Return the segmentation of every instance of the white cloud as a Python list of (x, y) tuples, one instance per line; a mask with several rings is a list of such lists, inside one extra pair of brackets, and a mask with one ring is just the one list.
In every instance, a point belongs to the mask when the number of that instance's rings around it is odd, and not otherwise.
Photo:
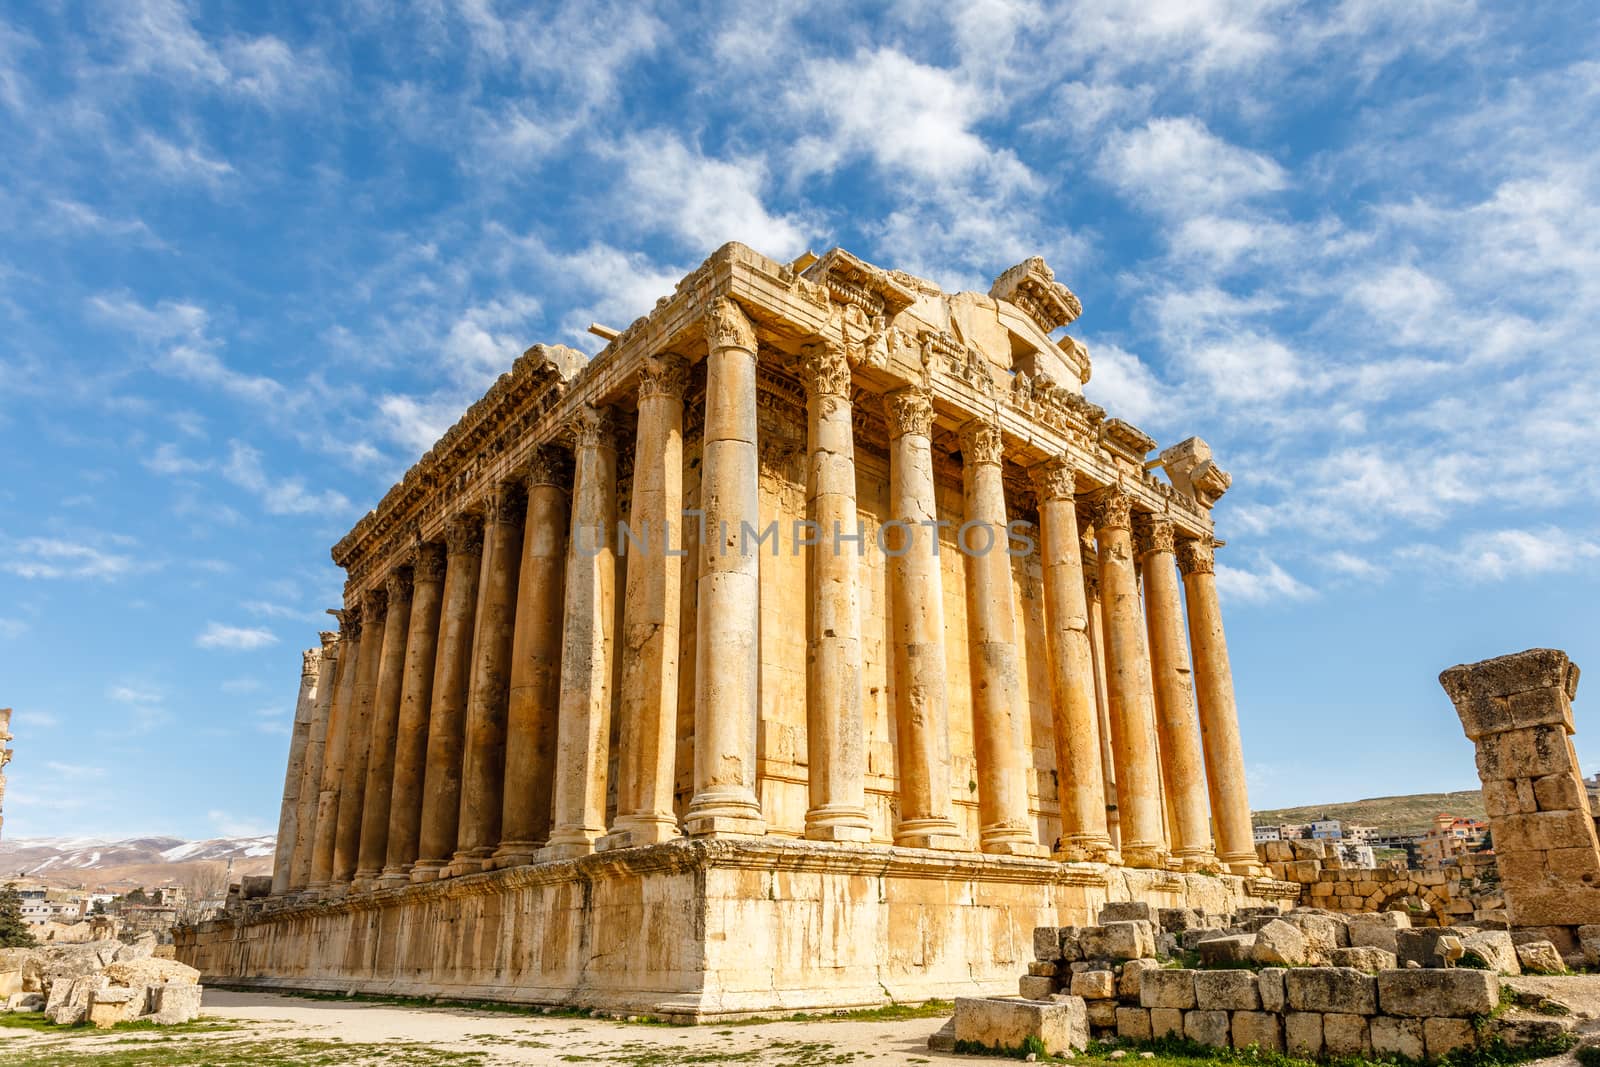
[(28, 624), (22, 620), (18, 619), (0, 617), (0, 638), (13, 639), (19, 637), (29, 629)]
[(223, 475), (235, 484), (256, 494), (267, 512), (276, 515), (293, 515), (314, 514), (337, 516), (351, 511), (350, 501), (342, 493), (332, 490), (316, 493), (308, 490), (301, 478), (272, 479), (264, 472), (259, 451), (235, 439), (229, 443), (229, 456), (222, 468)]
[(212, 157), (195, 144), (181, 146), (147, 130), (139, 136), (140, 149), (158, 173), (170, 179), (191, 181), (215, 187), (235, 173), (234, 167), (225, 160)]
[(1264, 557), (1259, 560), (1260, 565), (1256, 571), (1218, 563), (1215, 568), (1217, 585), (1222, 596), (1233, 601), (1259, 603), (1286, 600), (1303, 600), (1315, 596), (1315, 591), (1285, 571), (1275, 562)]
[(1544, 526), (1532, 529), (1516, 528), (1473, 532), (1465, 535), (1456, 550), (1443, 552), (1427, 547), (1405, 550), (1410, 558), (1431, 562), (1468, 581), (1496, 581), (1518, 577), (1567, 572), (1590, 568), (1600, 559), (1600, 540), (1554, 526)]
[(203, 648), (242, 651), (254, 650), (277, 644), (279, 639), (271, 631), (264, 628), (236, 627), (212, 621), (196, 638), (196, 645)]
[(105, 550), (88, 544), (56, 538), (30, 537), (15, 541), (11, 547), (11, 558), (0, 561), (0, 569), (27, 579), (91, 579), (110, 580), (130, 574), (141, 566), (131, 555)]
[(107, 691), (107, 697), (114, 702), (139, 706), (150, 706), (160, 704), (164, 699), (164, 695), (157, 689), (135, 682), (124, 682), (112, 685)]
[(1194, 117), (1152, 118), (1137, 129), (1120, 131), (1110, 138), (1095, 163), (1100, 176), (1138, 206), (1154, 214), (1185, 217), (1279, 191), (1289, 183), (1284, 169), (1273, 159), (1222, 140)]
[(1139, 357), (1114, 344), (1102, 343), (1089, 347), (1092, 371), (1090, 382), (1085, 386), (1085, 395), (1115, 416), (1142, 425), (1144, 421), (1163, 417), (1175, 401), (1171, 391)]
[(13, 732), (28, 732), (54, 729), (60, 725), (60, 717), (48, 711), (27, 709), (18, 709), (13, 713), (12, 724)]

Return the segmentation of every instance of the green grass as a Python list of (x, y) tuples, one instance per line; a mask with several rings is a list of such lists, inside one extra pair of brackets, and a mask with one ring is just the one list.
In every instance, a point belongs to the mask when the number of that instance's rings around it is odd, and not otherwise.
[(1325, 816), (1358, 825), (1370, 825), (1385, 833), (1419, 834), (1430, 828), (1435, 815), (1444, 813), (1486, 821), (1481, 791), (1475, 788), (1456, 792), (1419, 794), (1373, 798), (1349, 802), (1302, 806), (1252, 812), (1253, 821), (1260, 824), (1305, 823)]
[(87, 1022), (70, 1025), (56, 1025), (43, 1013), (0, 1013), (0, 1028), (15, 1029), (62, 1034), (82, 1035), (133, 1032), (148, 1032), (173, 1035), (235, 1031), (243, 1028), (237, 1023), (217, 1019), (199, 1018), (186, 1023), (163, 1026), (149, 1020), (135, 1020), (116, 1024), (107, 1030), (97, 1030)]
[(385, 1067), (445, 1067), (456, 1064), (479, 1067), (486, 1064), (487, 1053), (472, 1051), (463, 1052), (415, 1042), (362, 1044), (304, 1039), (199, 1042), (178, 1040), (165, 1034), (157, 1039), (96, 1044), (74, 1042), (69, 1059), (63, 1059), (63, 1042), (6, 1048), (6, 1067), (55, 1067), (67, 1061), (75, 1067), (358, 1067), (381, 1064)]

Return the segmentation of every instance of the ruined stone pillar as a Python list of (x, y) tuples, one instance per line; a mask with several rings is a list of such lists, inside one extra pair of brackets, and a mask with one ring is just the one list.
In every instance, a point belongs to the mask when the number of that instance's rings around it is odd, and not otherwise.
[(601, 847), (625, 847), (658, 843), (680, 836), (673, 805), (678, 701), (678, 664), (682, 569), (683, 453), (683, 401), (689, 363), (679, 356), (667, 355), (647, 360), (640, 376), (630, 526), (637, 540), (627, 546), (622, 656), (619, 701), (620, 732), (616, 822)]
[(933, 408), (927, 391), (906, 388), (886, 395), (890, 459), (889, 518), (882, 529), (888, 560), (895, 713), (898, 758), (899, 814), (894, 843), (909, 847), (956, 849), (962, 845), (952, 814), (944, 646), (943, 598), (938, 545), (936, 490), (931, 451)]
[(805, 837), (816, 840), (869, 841), (872, 827), (865, 808), (865, 760), (861, 690), (862, 653), (860, 631), (859, 542), (844, 542), (843, 538), (860, 536), (853, 441), (851, 369), (842, 351), (828, 343), (806, 345), (800, 370), (807, 394), (808, 430), (807, 493), (808, 519), (815, 524), (815, 542), (808, 551), (811, 605), (807, 681), (807, 752), (809, 807), (805, 817)]
[(319, 648), (304, 650), (302, 673), (293, 722), (280, 811), (272, 880), (272, 895), (282, 895), (290, 889), (293, 855), (299, 836), (299, 799), (314, 708), (316, 704), (321, 664), (321, 652)]
[(1080, 546), (1086, 602), (1088, 606), (1088, 633), (1094, 669), (1094, 690), (1100, 749), (1107, 831), (1113, 848), (1120, 848), (1120, 819), (1117, 803), (1116, 775), (1109, 707), (1109, 695), (1105, 662), (1104, 616), (1099, 577), (1098, 554), (1095, 549), (1092, 528), (1080, 533)]
[(501, 485), (489, 502), (485, 539), (486, 563), (473, 648), (473, 674), (470, 682), (458, 844), (446, 875), (473, 874), (493, 866), (492, 859), (501, 839), (508, 702), (518, 582), (526, 502), (520, 485)]
[(378, 884), (386, 887), (409, 883), (411, 867), (418, 855), (429, 730), (429, 716), (437, 655), (446, 568), (444, 544), (433, 542), (419, 544), (411, 560), (412, 590), (402, 689), (396, 734), (385, 860)]
[(1191, 680), (1190, 655), (1185, 632), (1182, 602), (1174, 556), (1175, 526), (1168, 520), (1142, 516), (1136, 531), (1142, 572), (1159, 743), (1168, 809), (1172, 854), (1183, 870), (1216, 869), (1217, 863), (1213, 850), (1198, 718)]
[(1251, 874), (1259, 869), (1255, 852), (1243, 756), (1232, 677), (1214, 578), (1214, 545), (1208, 540), (1183, 540), (1177, 544), (1177, 558), (1183, 577), (1202, 738), (1218, 859), (1236, 874)]
[(435, 880), (456, 851), (459, 821), (465, 724), (471, 674), (476, 608), (483, 550), (483, 522), (480, 516), (462, 513), (446, 525), (447, 563), (430, 713), (418, 857), (411, 869), (411, 882)]
[(964, 521), (957, 533), (965, 564), (973, 727), (979, 806), (981, 850), (988, 853), (1039, 856), (1047, 854), (1031, 826), (1027, 780), (1023, 765), (1023, 690), (1015, 641), (1016, 629), (1006, 510), (1002, 477), (1003, 443), (999, 427), (978, 419), (961, 428)]
[(1116, 761), (1121, 850), (1124, 863), (1134, 867), (1165, 868), (1167, 860), (1162, 831), (1162, 799), (1150, 680), (1150, 668), (1144, 640), (1142, 612), (1131, 543), (1131, 498), (1114, 486), (1102, 491), (1095, 503), (1095, 526), (1104, 614), (1106, 663), (1114, 757)]
[(358, 862), (353, 888), (358, 891), (373, 889), (386, 863), (399, 721), (402, 701), (413, 590), (411, 569), (403, 568), (393, 571), (386, 579), (387, 608), (372, 721)]
[(701, 496), (705, 534), (700, 540), (701, 562), (697, 586), (694, 767), (694, 793), (685, 820), (684, 831), (693, 836), (765, 834), (765, 824), (755, 791), (759, 682), (758, 655), (759, 610), (758, 549), (753, 532), (759, 530), (759, 462), (757, 446), (756, 332), (753, 325), (736, 303), (725, 297), (715, 302), (704, 320), (708, 346), (702, 457)]
[(1075, 471), (1066, 458), (1055, 458), (1032, 470), (1038, 505), (1043, 586), (1044, 612), (1061, 823), (1061, 848), (1053, 857), (1062, 861), (1114, 861), (1106, 821), (1106, 809), (1093, 654), (1088, 629), (1089, 617), (1075, 503)]
[(617, 457), (612, 409), (584, 406), (573, 425), (575, 467), (570, 544), (567, 551), (559, 705), (551, 829), (548, 844), (540, 853), (542, 859), (563, 859), (589, 854), (605, 828), (613, 659)]
[(318, 687), (307, 743), (297, 803), (297, 835), (292, 854), (289, 890), (293, 892), (304, 890), (310, 877), (311, 860), (316, 836), (316, 819), (331, 706), (338, 679), (339, 641), (337, 633), (325, 632), (320, 633), (321, 645)]
[(501, 844), (494, 858), (495, 866), (508, 867), (532, 862), (549, 835), (560, 693), (566, 548), (572, 477), (571, 457), (562, 449), (546, 446), (535, 451), (526, 481), (528, 503), (524, 528), (523, 557), (518, 577), (517, 607), (508, 704), (507, 745)]
[(342, 782), (348, 718), (354, 700), (356, 676), (358, 670), (362, 624), (359, 597), (347, 586), (346, 607), (336, 614), (340, 624), (338, 676), (329, 714), (315, 826), (315, 837), (312, 849), (306, 890), (320, 894), (326, 892), (331, 884), (336, 841), (340, 788)]
[(367, 770), (370, 753), (372, 725), (379, 671), (386, 634), (387, 594), (383, 588), (365, 590), (363, 601), (364, 624), (351, 710), (347, 721), (344, 771), (341, 781), (332, 882), (335, 893), (347, 891), (358, 866)]
[(1476, 760), (1509, 920), (1513, 927), (1577, 926), (1600, 923), (1600, 843), (1571, 737), (1575, 731), (1571, 702), (1575, 697), (1580, 672), (1564, 652), (1552, 649), (1535, 649), (1445, 670), (1439, 681), (1453, 702), (1468, 738), (1476, 745)]

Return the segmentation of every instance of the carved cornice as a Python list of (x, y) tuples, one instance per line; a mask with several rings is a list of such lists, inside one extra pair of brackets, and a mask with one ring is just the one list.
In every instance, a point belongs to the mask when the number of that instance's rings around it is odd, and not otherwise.
[(915, 389), (901, 389), (885, 395), (884, 400), (889, 435), (891, 440), (909, 434), (916, 434), (926, 437), (931, 437), (933, 421), (933, 408), (930, 396), (927, 392)]
[(754, 325), (739, 305), (729, 297), (721, 297), (714, 301), (707, 311), (704, 322), (708, 347), (712, 350), (735, 348), (751, 352), (756, 352), (757, 342)]
[(1046, 334), (1075, 320), (1082, 312), (1081, 302), (1067, 287), (1056, 280), (1054, 274), (1041, 257), (1032, 257), (1004, 271), (992, 284), (989, 294), (994, 299), (1008, 301), (1028, 315)]
[(1109, 487), (1099, 492), (1091, 502), (1091, 520), (1096, 531), (1118, 529), (1131, 530), (1132, 498), (1117, 487)]
[(409, 567), (403, 566), (395, 569), (387, 576), (385, 583), (385, 592), (391, 605), (410, 603), (413, 591), (413, 570)]
[(640, 371), (638, 387), (638, 397), (641, 401), (648, 398), (659, 397), (681, 400), (687, 387), (689, 362), (683, 357), (667, 353), (646, 358)]
[(412, 558), (412, 568), (413, 584), (430, 583), (439, 583), (443, 581), (446, 573), (446, 547), (440, 542), (422, 542), (417, 545)]
[(553, 445), (545, 445), (534, 449), (531, 455), (525, 483), (528, 490), (538, 486), (551, 486), (570, 491), (573, 479), (573, 459), (568, 451)]
[(615, 414), (609, 406), (596, 407), (584, 403), (568, 424), (568, 431), (573, 440), (575, 449), (616, 448), (615, 438), (617, 425)]
[(1175, 526), (1169, 519), (1150, 515), (1140, 514), (1134, 524), (1134, 534), (1136, 554), (1141, 556), (1157, 552), (1172, 554), (1174, 550)]
[(1208, 511), (1231, 485), (1231, 476), (1215, 464), (1209, 445), (1200, 437), (1191, 437), (1162, 451), (1158, 458), (1174, 489)]
[(849, 399), (852, 388), (851, 368), (843, 350), (839, 346), (823, 341), (802, 345), (799, 367), (799, 376), (809, 396)]
[(1104, 409), (1090, 402), (1080, 394), (1056, 383), (1043, 370), (1031, 373), (1023, 371), (1014, 374), (1007, 401), (1012, 408), (1061, 432), (1078, 436), (1088, 442), (1097, 440), (1105, 414)]
[(1177, 560), (1181, 573), (1185, 575), (1214, 573), (1214, 543), (1208, 539), (1185, 539), (1177, 542), (1176, 549)]
[(1120, 419), (1113, 419), (1105, 421), (1101, 427), (1101, 443), (1113, 453), (1142, 466), (1145, 457), (1155, 446), (1155, 440), (1136, 427)]
[(822, 283), (833, 302), (858, 308), (869, 318), (886, 315), (892, 317), (913, 304), (916, 299), (916, 292), (899, 281), (888, 272), (868, 264), (841, 248), (834, 247), (802, 272), (804, 277)]
[(1039, 503), (1057, 501), (1073, 503), (1076, 491), (1076, 469), (1068, 458), (1059, 456), (1047, 460), (1032, 467), (1029, 472)]
[(481, 556), (483, 545), (483, 520), (481, 516), (473, 513), (464, 513), (451, 518), (445, 528), (447, 551), (448, 556)]
[(922, 347), (921, 362), (925, 368), (939, 368), (986, 397), (994, 392), (994, 382), (988, 359), (978, 350), (963, 343), (958, 337), (946, 331), (923, 330), (918, 336)]
[(983, 419), (974, 419), (961, 426), (959, 437), (963, 464), (999, 466), (1003, 462), (1004, 452), (1003, 438), (999, 427)]

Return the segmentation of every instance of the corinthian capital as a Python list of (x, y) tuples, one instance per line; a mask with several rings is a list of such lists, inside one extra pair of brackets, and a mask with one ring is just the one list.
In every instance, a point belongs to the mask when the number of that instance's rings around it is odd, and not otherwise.
[(322, 658), (322, 649), (318, 648), (303, 650), (302, 676), (303, 680), (316, 680), (320, 674)]
[(974, 419), (963, 425), (960, 431), (960, 441), (963, 464), (999, 466), (1003, 458), (1003, 441), (999, 427), (983, 419)]
[(383, 588), (373, 588), (365, 591), (363, 599), (363, 613), (367, 620), (376, 625), (381, 625), (386, 615), (388, 604), (388, 594)]
[(1116, 529), (1129, 530), (1131, 526), (1132, 498), (1117, 487), (1108, 487), (1099, 494), (1094, 501), (1091, 508), (1092, 523), (1097, 531), (1104, 529)]
[(551, 486), (563, 489), (571, 488), (573, 474), (573, 464), (570, 452), (554, 445), (544, 445), (535, 449), (531, 455), (525, 483), (530, 490), (536, 486)]
[(1162, 552), (1170, 554), (1174, 552), (1175, 527), (1171, 521), (1156, 516), (1140, 514), (1134, 524), (1134, 532), (1137, 554), (1142, 556), (1154, 552)]
[(615, 419), (612, 409), (608, 406), (597, 407), (583, 404), (567, 426), (577, 448), (615, 448)]
[(413, 583), (437, 583), (443, 581), (446, 569), (445, 545), (437, 542), (423, 542), (418, 544), (412, 558)]
[(804, 345), (801, 350), (800, 379), (811, 396), (826, 396), (848, 399), (851, 393), (852, 380), (849, 363), (842, 348), (825, 340)]
[(346, 602), (350, 605), (338, 613), (340, 628), (341, 640), (355, 641), (359, 639), (363, 627), (362, 608), (358, 599), (353, 604), (348, 593)]
[(687, 386), (689, 363), (682, 357), (672, 354), (663, 354), (646, 358), (640, 372), (638, 387), (638, 396), (641, 400), (650, 397), (663, 397), (681, 399)]
[(412, 597), (413, 585), (413, 573), (409, 567), (399, 567), (390, 572), (385, 582), (385, 590), (390, 604), (409, 603)]
[(1033, 467), (1029, 473), (1040, 502), (1062, 501), (1070, 503), (1074, 501), (1076, 471), (1070, 460), (1063, 456), (1056, 456)]
[(446, 542), (448, 554), (452, 556), (461, 555), (477, 556), (481, 554), (483, 545), (483, 521), (481, 516), (469, 513), (463, 513), (452, 518), (446, 525)]
[(729, 298), (721, 297), (712, 304), (705, 317), (705, 329), (708, 346), (711, 350), (736, 348), (751, 352), (756, 350), (756, 336), (754, 326), (739, 305)]
[(910, 434), (916, 434), (926, 437), (932, 436), (933, 408), (929, 394), (921, 390), (907, 388), (887, 394), (884, 399), (890, 437), (895, 438)]
[(487, 513), (489, 520), (497, 524), (520, 527), (524, 523), (526, 512), (526, 497), (522, 486), (514, 482), (507, 482), (497, 486), (490, 500)]
[(1177, 542), (1176, 551), (1178, 565), (1182, 574), (1214, 574), (1214, 543), (1209, 539), (1188, 539)]

